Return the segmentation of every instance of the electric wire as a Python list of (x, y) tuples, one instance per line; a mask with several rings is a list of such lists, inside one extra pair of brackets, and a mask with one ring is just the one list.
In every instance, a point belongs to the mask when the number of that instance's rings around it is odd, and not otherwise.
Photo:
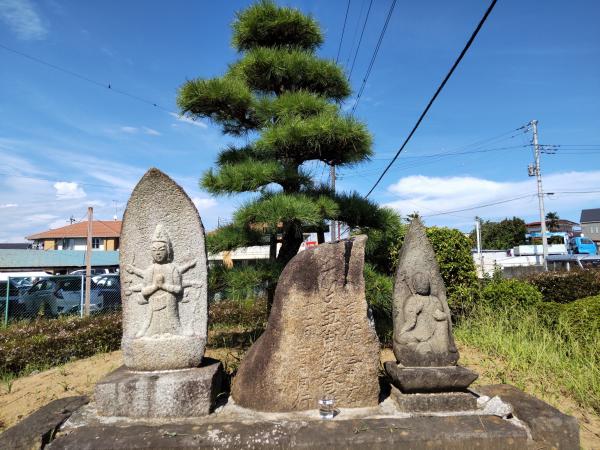
[(44, 65), (58, 71), (62, 72), (79, 79), (95, 85), (99, 87), (107, 89), (112, 92), (128, 97), (135, 100), (152, 106), (163, 111), (173, 114), (176, 114), (153, 101), (144, 98), (128, 92), (124, 90), (113, 87), (111, 83), (104, 83), (96, 80), (71, 70), (46, 61), (36, 57), (9, 47), (1, 43), (0, 44), (0, 48), (39, 64)]
[(449, 71), (437, 89), (409, 134), (399, 149), (394, 157), (386, 167), (375, 183), (364, 197), (368, 198), (384, 177), (408, 143), (416, 131), (434, 102), (440, 93), (471, 46), (475, 39), (497, 2), (497, 0), (492, 0), (492, 1), (465, 46)]
[(354, 56), (349, 72), (348, 76), (348, 80), (350, 80), (352, 75), (353, 70), (355, 66), (356, 61), (360, 48), (366, 27), (369, 17), (373, 2), (373, 0), (370, 0), (369, 6), (367, 10), (367, 11), (363, 25), (359, 39), (354, 55)]
[(345, 16), (342, 31), (340, 40), (337, 53), (335, 62), (338, 63), (341, 50), (345, 32), (347, 21), (349, 11), (351, 2), (351, 0), (348, 0)]
[(391, 17), (395, 7), (397, 0), (393, 0), (391, 4), (385, 21), (377, 43), (373, 53), (366, 72), (364, 76), (353, 106), (351, 111), (351, 115), (353, 115), (357, 108), (365, 88), (367, 82), (373, 67), (386, 31)]

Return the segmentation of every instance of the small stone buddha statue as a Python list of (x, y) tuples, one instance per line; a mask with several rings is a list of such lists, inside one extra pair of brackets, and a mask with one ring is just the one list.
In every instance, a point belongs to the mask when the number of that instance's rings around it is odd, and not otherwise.
[(403, 310), (404, 320), (399, 335), (398, 344), (406, 346), (407, 350), (411, 351), (428, 359), (437, 355), (445, 355), (456, 350), (452, 344), (450, 337), (451, 329), (451, 319), (439, 298), (431, 293), (431, 287), (429, 276), (423, 272), (416, 272), (409, 281), (412, 285), (412, 295), (405, 301)]
[(157, 224), (151, 244), (151, 251), (153, 262), (147, 269), (138, 269), (132, 265), (127, 265), (126, 269), (128, 273), (134, 274), (142, 278), (142, 284), (130, 287), (131, 292), (140, 292), (142, 297), (138, 300), (138, 304), (148, 304), (149, 306), (146, 318), (136, 337), (144, 337), (168, 334), (181, 334), (181, 328), (178, 310), (178, 303), (182, 298), (183, 289), (182, 272), (173, 262), (173, 251), (170, 239), (162, 224)]

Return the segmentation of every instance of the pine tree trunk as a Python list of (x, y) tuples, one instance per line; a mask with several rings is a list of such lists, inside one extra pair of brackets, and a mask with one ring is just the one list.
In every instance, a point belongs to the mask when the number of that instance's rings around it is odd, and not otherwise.
[(294, 221), (284, 223), (283, 228), (282, 246), (280, 248), (277, 260), (283, 267), (296, 255), (303, 241), (303, 237), (301, 224)]

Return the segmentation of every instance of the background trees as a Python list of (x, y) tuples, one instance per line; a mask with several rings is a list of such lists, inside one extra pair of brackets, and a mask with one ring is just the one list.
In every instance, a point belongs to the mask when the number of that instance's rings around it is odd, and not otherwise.
[[(512, 248), (525, 243), (526, 226), (524, 220), (516, 216), (511, 219), (506, 218), (499, 222), (487, 221), (482, 221), (481, 226), (481, 234), (482, 242), (481, 244), (483, 249), (498, 249), (503, 250)], [(470, 232), (470, 236), (474, 247), (476, 241), (475, 230)]]
[(323, 229), (326, 220), (337, 219), (352, 225), (378, 226), (378, 207), (357, 194), (339, 194), (316, 182), (306, 169), (306, 163), (317, 160), (329, 165), (343, 166), (361, 163), (371, 156), (372, 139), (364, 124), (340, 111), (340, 102), (351, 94), (350, 86), (342, 69), (333, 62), (317, 57), (315, 53), (324, 40), (317, 21), (295, 9), (276, 6), (271, 0), (263, 0), (238, 13), (233, 25), (232, 45), (240, 52), (240, 59), (232, 64), (222, 77), (187, 81), (180, 89), (177, 101), (182, 114), (195, 118), (207, 118), (220, 125), (225, 134), (256, 139), (242, 146), (232, 146), (221, 151), (217, 158), (216, 167), (205, 172), (200, 181), (202, 188), (215, 195), (230, 195), (249, 192), (257, 195), (236, 211), (231, 224), (220, 228), (209, 237), (209, 251), (229, 250), (236, 247), (268, 242), (274, 247), (277, 234), (281, 234), (281, 245), (276, 261), (284, 266), (297, 252), (307, 229)]

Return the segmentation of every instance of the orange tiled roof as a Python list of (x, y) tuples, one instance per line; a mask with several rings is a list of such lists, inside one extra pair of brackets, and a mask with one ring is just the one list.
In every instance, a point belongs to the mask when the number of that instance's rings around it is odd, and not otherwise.
[[(46, 231), (28, 236), (26, 239), (31, 240), (61, 238), (79, 238), (87, 236), (87, 230), (88, 222), (85, 221)], [(114, 220), (104, 221), (94, 220), (92, 224), (92, 231), (93, 237), (119, 237), (120, 235), (122, 222)]]

